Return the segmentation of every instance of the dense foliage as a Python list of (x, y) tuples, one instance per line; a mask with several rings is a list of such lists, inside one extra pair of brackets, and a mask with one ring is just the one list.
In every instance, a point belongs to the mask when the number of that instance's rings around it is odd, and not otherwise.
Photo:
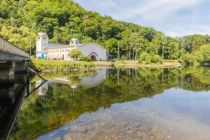
[(0, 5), (0, 36), (2, 36), (6, 39), (23, 49), (29, 52), (30, 46), (35, 49), (35, 44), (36, 34), (39, 32), (46, 32), (49, 36), (51, 42), (68, 43), (71, 38), (75, 37), (79, 38), (81, 42), (92, 41), (100, 43), (106, 47), (110, 55), (110, 59), (116, 59), (119, 52), (121, 59), (139, 59), (142, 53), (146, 52), (153, 55), (158, 55), (165, 59), (179, 59), (183, 54), (190, 53), (196, 50), (201, 46), (209, 43), (210, 37), (206, 35), (194, 35), (181, 38), (175, 38), (167, 37), (162, 33), (150, 28), (142, 27), (138, 25), (130, 23), (126, 23), (114, 20), (110, 17), (104, 17), (95, 12), (86, 11), (71, 0), (1, 0)]
[(151, 54), (147, 53), (142, 53), (139, 60), (139, 63), (147, 63), (145, 64), (154, 63), (162, 63), (162, 58), (158, 55)]
[(182, 55), (181, 60), (180, 58), (181, 63), (185, 64), (186, 65), (210, 65), (210, 45), (204, 45), (202, 46), (198, 49), (194, 51), (193, 50), (191, 54), (189, 53)]

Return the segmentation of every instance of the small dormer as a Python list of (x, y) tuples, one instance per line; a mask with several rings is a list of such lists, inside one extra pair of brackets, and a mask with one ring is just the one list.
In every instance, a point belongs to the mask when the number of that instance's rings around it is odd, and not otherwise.
[(70, 46), (78, 46), (79, 44), (79, 42), (77, 38), (72, 38), (70, 41)]

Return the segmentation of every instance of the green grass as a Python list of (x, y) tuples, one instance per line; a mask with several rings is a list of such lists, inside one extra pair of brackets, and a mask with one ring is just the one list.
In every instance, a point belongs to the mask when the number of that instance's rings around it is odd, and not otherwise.
[(178, 62), (178, 60), (171, 60), (170, 60), (165, 59), (161, 61), (165, 62)]
[(60, 71), (77, 70), (82, 69), (86, 70), (89, 69), (93, 69), (95, 67), (94, 63), (90, 62), (76, 61), (71, 61), (55, 60), (48, 60), (36, 59), (33, 57), (31, 57), (31, 62), (34, 66), (37, 69), (41, 71)]
[(152, 67), (159, 66), (157, 67), (171, 66), (175, 66), (178, 64), (177, 60), (163, 60), (163, 63), (161, 64), (152, 64), (154, 63), (148, 64), (142, 63), (138, 63), (138, 61), (118, 61), (114, 62), (100, 61), (94, 62), (76, 61), (72, 61), (54, 60), (48, 60), (36, 59), (33, 57), (31, 57), (31, 63), (33, 64), (33, 68), (34, 67), (40, 71), (63, 71), (82, 70), (90, 70), (95, 68), (96, 67), (107, 66), (116, 67), (132, 67), (136, 66), (137, 67), (139, 66), (144, 67), (148, 67), (148, 65), (151, 65)]

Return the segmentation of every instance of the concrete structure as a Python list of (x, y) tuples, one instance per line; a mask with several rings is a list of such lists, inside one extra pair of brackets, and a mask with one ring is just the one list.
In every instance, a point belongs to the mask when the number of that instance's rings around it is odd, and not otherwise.
[(9, 134), (14, 123), (22, 101), (25, 95), (26, 96), (28, 92), (28, 77), (26, 67), (27, 62), (29, 59), (29, 54), (26, 53), (14, 45), (5, 40), (1, 38), (0, 39), (0, 139), (8, 139)]
[(36, 49), (36, 57), (39, 58), (51, 60), (73, 60), (70, 56), (69, 58), (69, 54), (73, 49), (77, 49), (81, 51), (83, 55), (88, 56), (94, 61), (105, 60), (107, 60), (107, 54), (106, 49), (102, 46), (96, 43), (90, 43), (92, 42), (81, 44), (80, 44), (78, 39), (74, 38), (71, 39), (69, 44), (68, 44), (48, 43), (48, 37), (46, 33), (39, 33), (37, 38)]
[[(18, 74), (26, 74), (27, 71), (26, 70), (27, 61), (29, 60), (29, 54), (28, 54), (7, 41), (1, 38), (0, 39), (0, 76), (0, 84), (5, 84), (12, 83), (18, 79), (18, 78), (13, 77)], [(25, 81), (25, 79), (21, 79), (21, 81)]]
[(16, 61), (29, 60), (29, 54), (28, 54), (17, 47), (16, 46), (1, 38), (0, 39), (0, 61)]

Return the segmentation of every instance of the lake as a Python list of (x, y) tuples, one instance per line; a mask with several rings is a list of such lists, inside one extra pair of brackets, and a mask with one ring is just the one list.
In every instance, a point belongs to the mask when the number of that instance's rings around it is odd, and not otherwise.
[(24, 139), (28, 140), (32, 139), (43, 140), (101, 140), (105, 139), (120, 140), (122, 139), (127, 140), (182, 140), (210, 140), (210, 68), (160, 68), (156, 69), (152, 68), (132, 69), (99, 69), (94, 71), (59, 73), (43, 74), (50, 81), (45, 82), (37, 77), (33, 78), (30, 86), (31, 90), (42, 84), (41, 87), (23, 101), (22, 106), (10, 136), (10, 140), (15, 140)]

